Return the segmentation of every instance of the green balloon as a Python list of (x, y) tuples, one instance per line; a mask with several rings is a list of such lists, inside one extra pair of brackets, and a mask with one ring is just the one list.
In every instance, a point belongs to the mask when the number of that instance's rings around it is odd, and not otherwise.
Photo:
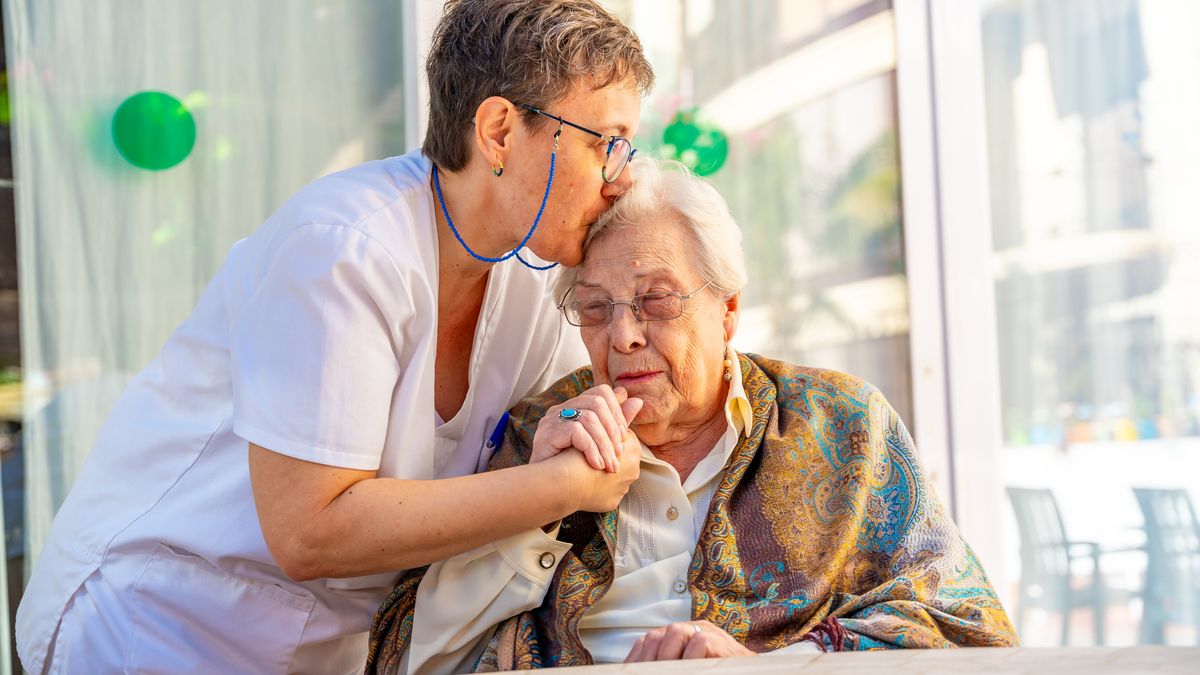
[(722, 167), (728, 156), (728, 141), (726, 135), (718, 129), (710, 128), (702, 131), (693, 144), (691, 149), (696, 153), (696, 163), (692, 168), (698, 175), (705, 176), (711, 175)]
[(700, 133), (700, 128), (697, 124), (695, 118), (696, 108), (685, 108), (676, 112), (670, 123), (663, 131), (663, 143), (678, 148), (684, 148), (689, 147)]
[(726, 135), (717, 128), (698, 123), (695, 108), (687, 108), (679, 110), (663, 133), (664, 146), (672, 149), (673, 158), (679, 161), (699, 175), (704, 176), (711, 175), (722, 167), (728, 156), (728, 140)]
[(196, 126), (193, 116), (179, 100), (163, 92), (147, 91), (130, 96), (119, 106), (113, 116), (112, 127), (113, 141), (122, 157), (135, 166), (147, 170), (163, 170), (177, 165), (189, 155), (194, 146), (196, 137)]

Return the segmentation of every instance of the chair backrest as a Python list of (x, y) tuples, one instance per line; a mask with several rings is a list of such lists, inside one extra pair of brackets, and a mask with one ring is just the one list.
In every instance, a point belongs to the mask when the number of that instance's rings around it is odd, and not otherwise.
[(1148, 561), (1147, 570), (1147, 589), (1161, 598), (1182, 599), (1200, 594), (1200, 524), (1188, 492), (1181, 489), (1163, 489), (1133, 488), (1144, 518)]
[(1066, 534), (1057, 503), (1051, 490), (1042, 488), (1030, 488), (1008, 487), (1007, 492), (1016, 517), (1021, 544), (1022, 570), (1023, 581), (1028, 584), (1052, 584), (1070, 575), (1070, 561)]

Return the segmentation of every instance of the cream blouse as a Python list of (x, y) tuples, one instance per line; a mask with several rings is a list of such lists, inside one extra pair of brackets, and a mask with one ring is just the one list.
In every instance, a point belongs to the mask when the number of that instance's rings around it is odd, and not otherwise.
[[(580, 637), (596, 663), (623, 662), (637, 639), (652, 629), (690, 620), (691, 598), (687, 580), (694, 550), (724, 467), (741, 436), (748, 432), (753, 418), (739, 369), (735, 367), (725, 407), (727, 430), (711, 452), (696, 465), (686, 481), (681, 481), (675, 469), (642, 445), (641, 473), (619, 505), (617, 549), (614, 556), (615, 577), (611, 588), (580, 621)], [(470, 551), (431, 566), (418, 589), (411, 647), (400, 670), (406, 673), (448, 673), (469, 671), (487, 643), (495, 626), (507, 618), (540, 605), (562, 555), (571, 549), (569, 544), (556, 540), (557, 528), (549, 534), (537, 529)], [(774, 653), (792, 653), (818, 650), (812, 642), (801, 642)], [(737, 364), (736, 355), (731, 348), (729, 357)]]

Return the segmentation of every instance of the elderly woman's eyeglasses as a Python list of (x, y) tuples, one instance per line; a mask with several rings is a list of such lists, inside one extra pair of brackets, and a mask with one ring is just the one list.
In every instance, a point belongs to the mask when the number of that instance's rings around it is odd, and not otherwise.
[(689, 299), (711, 284), (709, 282), (689, 293), (671, 292), (652, 292), (638, 295), (627, 301), (617, 301), (609, 299), (572, 300), (568, 301), (564, 298), (559, 307), (564, 313), (569, 323), (579, 327), (596, 327), (606, 325), (612, 321), (616, 305), (629, 305), (636, 319), (640, 321), (659, 321), (675, 319), (682, 315), (685, 301)]
[(562, 117), (551, 114), (532, 106), (525, 104), (521, 104), (522, 108), (559, 122), (560, 126), (565, 125), (598, 138), (607, 142), (606, 158), (601, 168), (602, 178), (605, 183), (612, 183), (618, 178), (626, 166), (636, 154), (636, 150), (628, 139), (620, 136), (606, 135), (566, 120)]

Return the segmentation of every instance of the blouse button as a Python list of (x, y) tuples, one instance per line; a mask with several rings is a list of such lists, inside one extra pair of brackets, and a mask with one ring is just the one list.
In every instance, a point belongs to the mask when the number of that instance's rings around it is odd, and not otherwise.
[(678, 594), (683, 594), (687, 590), (687, 586), (684, 580), (677, 577), (674, 582), (672, 587), (674, 592)]
[(676, 520), (679, 514), (679, 512), (677, 508), (673, 506), (670, 506), (666, 513), (667, 518), (672, 521)]
[(555, 565), (555, 555), (549, 552), (544, 552), (540, 555), (539, 562), (540, 566), (544, 569), (550, 569)]

